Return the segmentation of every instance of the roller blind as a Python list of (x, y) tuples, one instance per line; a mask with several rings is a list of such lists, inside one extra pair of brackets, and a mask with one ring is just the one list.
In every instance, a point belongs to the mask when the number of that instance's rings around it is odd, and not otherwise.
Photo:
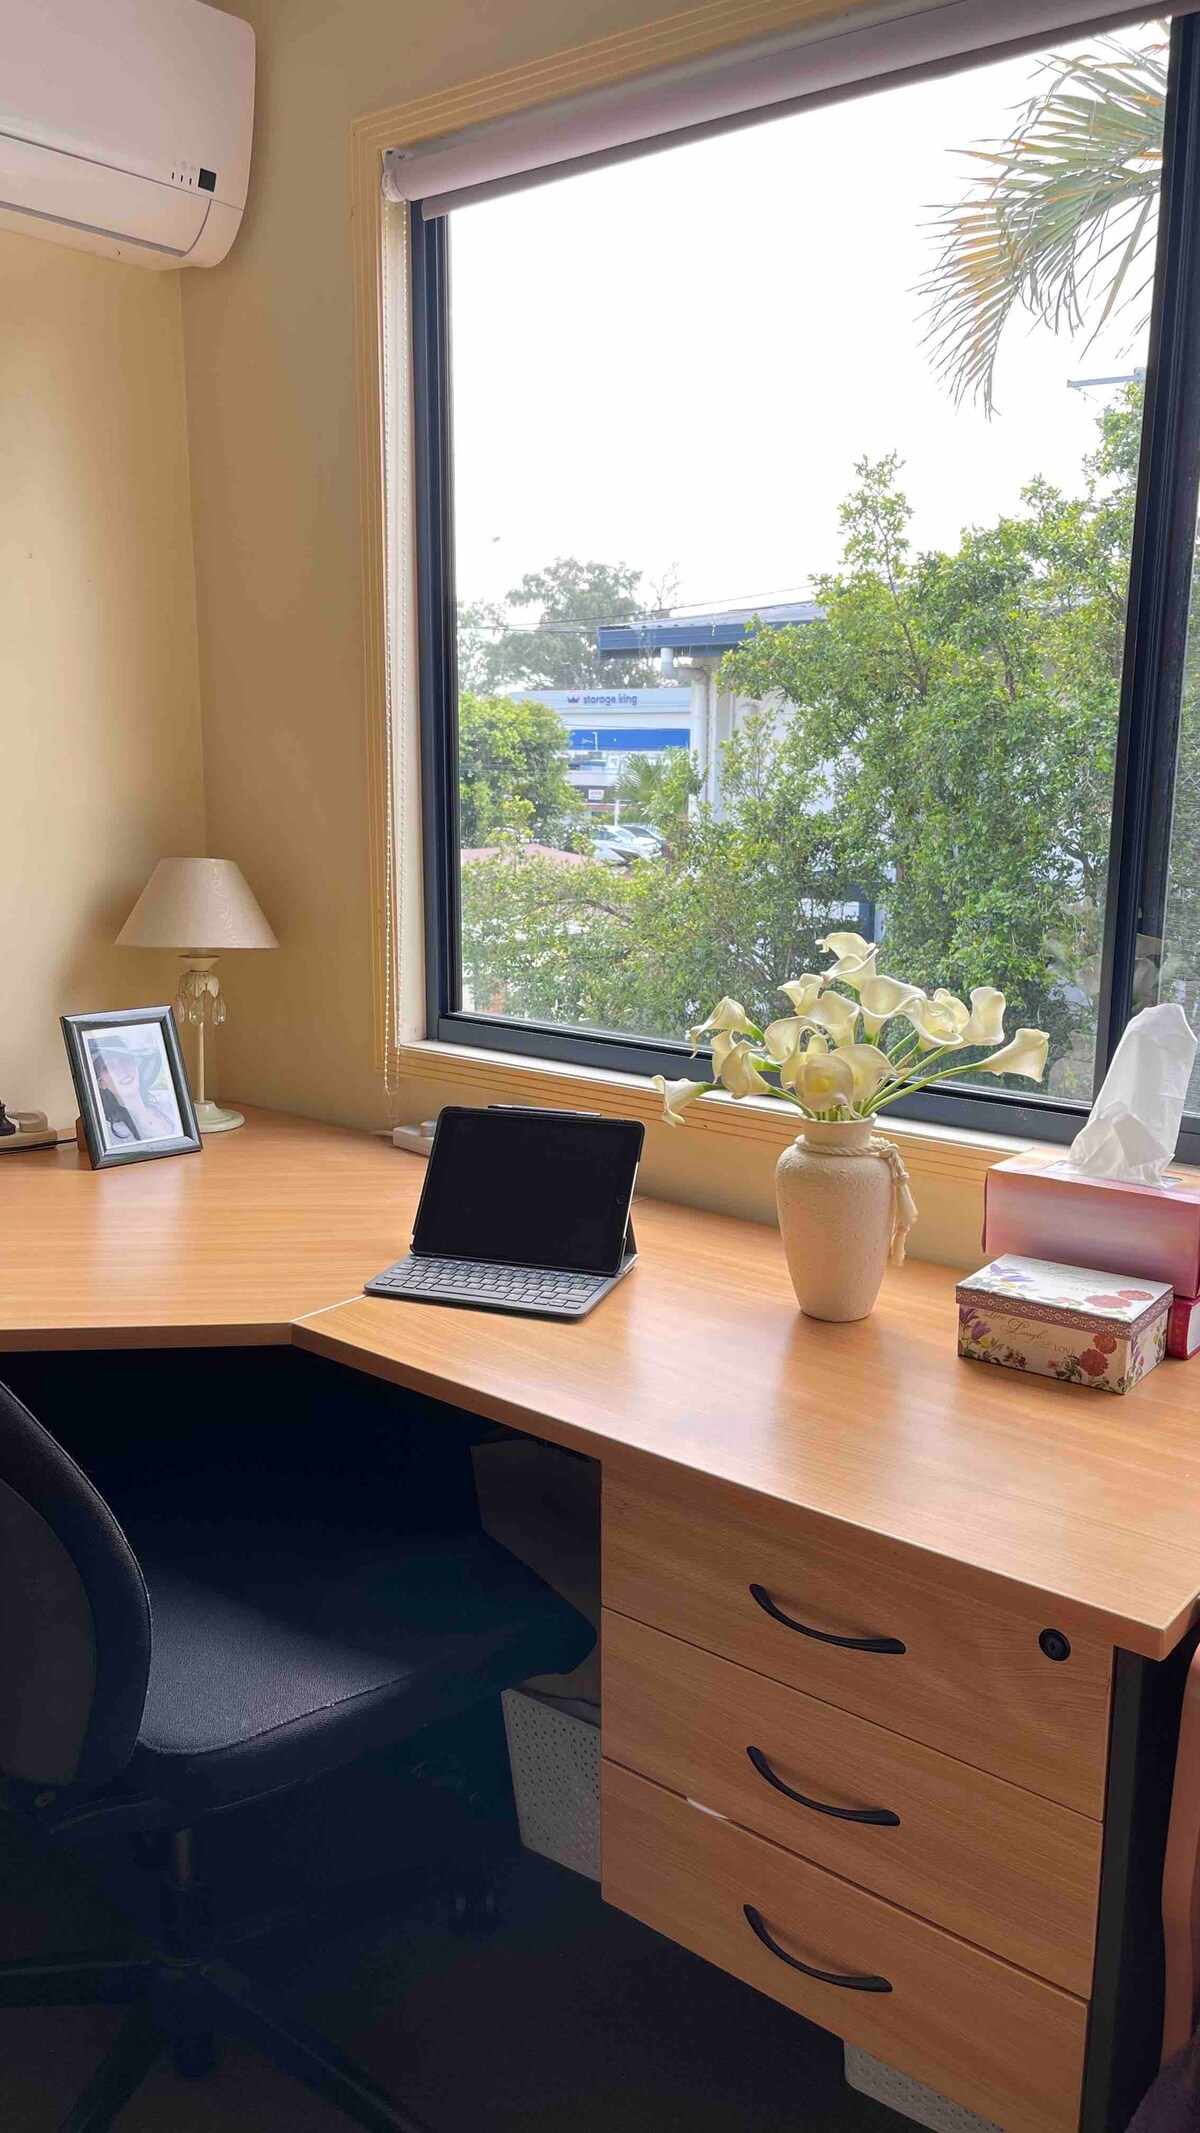
[[(384, 191), (392, 201), (420, 201), (426, 219), (483, 199), (618, 159), (763, 120), (896, 78), (937, 73), (974, 58), (997, 57), (1076, 35), (1166, 15), (1168, 9), (1144, 4), (1116, 9), (1091, 0), (951, 0), (916, 7), (902, 2), (889, 8), (855, 7), (779, 35), (442, 137), (391, 150), (384, 157)], [(1184, 0), (1171, 13), (1195, 12), (1200, 0)]]

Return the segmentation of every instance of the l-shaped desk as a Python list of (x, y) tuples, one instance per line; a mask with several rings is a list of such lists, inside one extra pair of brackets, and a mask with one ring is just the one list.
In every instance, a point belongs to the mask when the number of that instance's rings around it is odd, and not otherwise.
[(1123, 1399), (958, 1360), (952, 1274), (917, 1262), (889, 1276), (874, 1316), (848, 1327), (811, 1323), (797, 1312), (776, 1234), (753, 1224), (649, 1200), (638, 1204), (639, 1265), (592, 1316), (571, 1325), (362, 1297), (362, 1282), (407, 1248), (423, 1167), (379, 1138), (253, 1111), (244, 1131), (207, 1141), (203, 1154), (91, 1173), (72, 1146), (0, 1157), (0, 1351), (289, 1344), (599, 1459), (603, 1472), (603, 1889), (611, 1903), (1013, 2133), (1119, 2133), (1153, 2070), (1162, 1991), (1157, 1901), (1179, 1691), (1200, 1614), (1200, 1365), (1166, 1364)]

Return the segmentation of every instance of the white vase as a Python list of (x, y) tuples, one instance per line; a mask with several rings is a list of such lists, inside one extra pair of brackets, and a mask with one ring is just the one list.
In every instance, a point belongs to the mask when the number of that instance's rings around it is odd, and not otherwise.
[(867, 1317), (873, 1308), (896, 1236), (900, 1238), (898, 1257), (903, 1257), (903, 1236), (915, 1214), (902, 1161), (894, 1144), (874, 1137), (872, 1121), (852, 1119), (832, 1122), (804, 1121), (798, 1139), (781, 1154), (776, 1169), (777, 1207), (789, 1271), (802, 1312), (825, 1321), (851, 1321)]

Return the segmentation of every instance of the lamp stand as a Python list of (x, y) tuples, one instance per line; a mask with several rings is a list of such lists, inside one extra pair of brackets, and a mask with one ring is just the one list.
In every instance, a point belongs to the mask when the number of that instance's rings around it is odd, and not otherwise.
[(175, 997), (174, 1010), (177, 1022), (194, 1024), (197, 1030), (197, 1091), (193, 1105), (201, 1134), (210, 1134), (236, 1129), (244, 1124), (244, 1114), (220, 1106), (205, 1097), (205, 1022), (219, 1026), (226, 1020), (226, 1005), (214, 967), (217, 957), (193, 950), (184, 957), (184, 968)]

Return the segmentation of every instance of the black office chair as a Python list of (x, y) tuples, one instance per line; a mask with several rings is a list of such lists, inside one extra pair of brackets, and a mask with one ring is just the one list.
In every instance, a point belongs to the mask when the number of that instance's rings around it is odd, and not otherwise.
[(319, 1500), (310, 1521), (268, 1530), (212, 1522), (189, 1540), (168, 1514), (158, 1531), (163, 1558), (144, 1545), (140, 1562), (109, 1507), (77, 1465), (8, 1390), (0, 1385), (0, 1765), (6, 1803), (52, 1834), (162, 1832), (171, 1862), (163, 1876), (160, 1951), (151, 1960), (37, 1959), (0, 1965), (0, 2005), (134, 2003), (116, 2041), (61, 2127), (61, 2133), (104, 2133), (165, 2050), (185, 2074), (207, 2072), (216, 2031), (241, 2036), (375, 2133), (417, 2133), (417, 2121), (318, 2034), (220, 1957), (195, 1859), (195, 1826), (207, 1816), (330, 1771), (476, 1704), (531, 1674), (574, 1667), (592, 1645), (593, 1629), (534, 1575), (478, 1530), (399, 1541), (321, 1524)]

